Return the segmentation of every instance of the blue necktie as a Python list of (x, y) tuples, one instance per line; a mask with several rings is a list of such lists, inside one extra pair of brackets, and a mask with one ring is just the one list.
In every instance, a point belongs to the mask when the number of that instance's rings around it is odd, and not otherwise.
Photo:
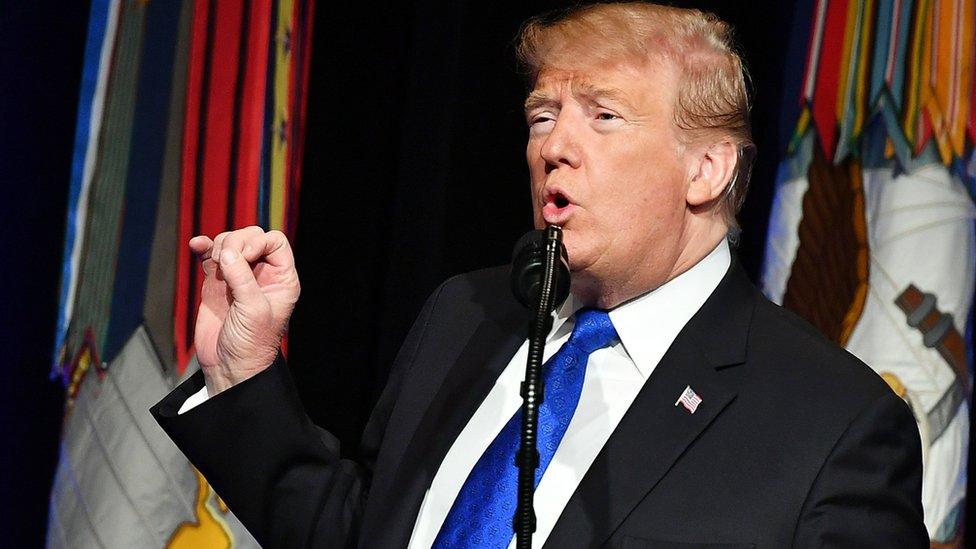
[[(506, 548), (514, 535), (513, 521), (516, 508), (518, 468), (514, 459), (520, 443), (521, 408), (512, 417), (485, 451), (466, 479), (433, 544), (434, 549), (459, 548)], [(543, 365), (544, 400), (539, 409), (539, 434), (537, 446), (540, 460), (534, 480), (537, 487), (565, 433), (579, 402), (589, 355), (598, 349), (608, 346), (618, 337), (606, 310), (582, 309), (576, 313), (576, 322), (569, 340)]]

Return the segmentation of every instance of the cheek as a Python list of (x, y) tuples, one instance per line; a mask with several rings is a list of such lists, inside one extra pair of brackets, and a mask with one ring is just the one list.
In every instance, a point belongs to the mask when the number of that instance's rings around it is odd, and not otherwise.
[(633, 235), (658, 236), (678, 225), (683, 214), (684, 203), (677, 183), (664, 178), (648, 177), (648, 171), (629, 174), (630, 178), (622, 177), (621, 181), (628, 181), (629, 185), (615, 185), (612, 199), (605, 202), (602, 217), (610, 223), (609, 230)]
[(535, 136), (530, 135), (526, 143), (526, 159), (529, 166), (531, 167), (543, 161), (541, 152), (543, 143), (543, 140)]
[[(622, 202), (630, 206), (630, 211), (652, 220), (661, 220), (670, 219), (684, 211), (685, 197), (682, 190), (684, 178), (683, 165), (665, 149), (666, 144), (643, 143), (640, 150), (634, 150), (621, 165), (626, 167), (618, 176), (619, 181), (631, 183), (619, 192)], [(650, 155), (645, 151), (655, 151)]]
[(526, 152), (526, 158), (529, 171), (530, 181), (533, 192), (538, 191), (545, 184), (545, 161), (541, 157), (538, 146), (533, 145), (533, 140), (530, 140)]

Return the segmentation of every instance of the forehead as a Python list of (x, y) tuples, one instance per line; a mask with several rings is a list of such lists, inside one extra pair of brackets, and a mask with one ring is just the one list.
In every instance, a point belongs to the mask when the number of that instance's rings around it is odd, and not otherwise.
[(647, 61), (642, 63), (625, 61), (609, 64), (586, 63), (568, 67), (558, 66), (547, 66), (540, 69), (533, 88), (526, 101), (527, 108), (540, 101), (561, 102), (569, 95), (580, 101), (593, 101), (604, 99), (618, 102), (637, 109), (644, 109), (661, 102), (669, 104), (676, 95), (677, 80), (672, 67), (665, 63)]

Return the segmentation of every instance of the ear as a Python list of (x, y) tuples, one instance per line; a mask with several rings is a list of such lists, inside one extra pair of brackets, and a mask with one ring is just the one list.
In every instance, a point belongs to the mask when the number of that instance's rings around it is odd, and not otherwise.
[(693, 207), (701, 206), (709, 203), (720, 197), (732, 179), (736, 168), (738, 159), (737, 148), (730, 140), (726, 139), (713, 144), (696, 157), (696, 165), (692, 166), (692, 175), (686, 198), (687, 203)]

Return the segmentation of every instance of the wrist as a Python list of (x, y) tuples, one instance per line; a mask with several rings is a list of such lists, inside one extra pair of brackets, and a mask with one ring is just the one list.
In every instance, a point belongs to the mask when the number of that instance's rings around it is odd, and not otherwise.
[(219, 365), (203, 368), (205, 384), (210, 398), (230, 388), (247, 380), (270, 367), (273, 363), (277, 355), (277, 349), (274, 354), (256, 361), (249, 361), (249, 364)]
[(204, 369), (204, 376), (208, 397), (211, 398), (224, 391), (236, 384), (230, 379), (224, 376), (218, 375), (216, 373), (210, 374)]

